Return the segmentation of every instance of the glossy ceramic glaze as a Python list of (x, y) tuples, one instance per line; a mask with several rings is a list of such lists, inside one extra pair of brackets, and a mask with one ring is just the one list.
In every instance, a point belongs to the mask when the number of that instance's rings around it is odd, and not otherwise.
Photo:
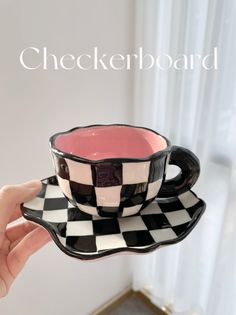
[(42, 189), (36, 198), (22, 205), (22, 212), (25, 218), (41, 225), (48, 230), (57, 246), (65, 253), (70, 256), (84, 260), (90, 260), (99, 258), (116, 253), (122, 252), (145, 253), (150, 252), (161, 246), (177, 243), (184, 239), (196, 225), (205, 209), (205, 205), (204, 201), (199, 199), (191, 190), (174, 197), (158, 199), (154, 201), (138, 213), (130, 217), (122, 218), (100, 218), (87, 214), (70, 204), (62, 193), (55, 176), (53, 176), (42, 181)]
[(147, 129), (121, 125), (116, 125), (112, 126), (94, 126), (76, 129), (68, 133), (58, 135), (54, 141), (54, 147), (62, 152), (68, 153), (82, 158), (96, 161), (98, 160), (114, 158), (146, 158), (166, 148), (167, 144), (166, 140), (161, 136)]
[[(120, 217), (134, 215), (153, 201), (156, 196), (174, 196), (191, 188), (196, 181), (199, 173), (199, 161), (193, 153), (186, 149), (170, 145), (169, 140), (152, 130), (140, 127), (125, 125), (95, 125), (91, 126), (74, 128), (66, 132), (56, 134), (50, 138), (50, 146), (59, 186), (69, 202), (83, 211), (93, 216)], [(174, 179), (163, 183), (165, 179), (166, 168), (168, 164), (174, 164), (181, 167), (182, 173)]]

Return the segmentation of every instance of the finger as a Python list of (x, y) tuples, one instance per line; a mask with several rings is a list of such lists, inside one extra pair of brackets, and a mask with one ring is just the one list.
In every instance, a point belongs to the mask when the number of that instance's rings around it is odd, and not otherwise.
[(22, 217), (21, 207), (20, 204), (16, 206), (15, 209), (14, 211), (13, 209), (13, 212), (8, 222), (9, 223), (10, 223), (17, 220), (18, 219)]
[(11, 216), (8, 222), (9, 223), (10, 223), (16, 220), (22, 216), (22, 215), (21, 211), (20, 206), (16, 206), (16, 207)]
[(42, 186), (41, 187), (41, 182), (38, 180), (33, 180), (31, 181), (17, 185), (7, 185), (1, 188), (0, 191), (0, 203), (1, 215), (2, 217), (4, 212), (4, 216), (6, 216), (11, 217), (12, 213), (12, 210), (10, 213), (9, 209), (15, 210), (16, 205), (20, 205), (23, 202), (29, 201), (30, 199), (34, 197), (35, 194), (39, 192)]
[(14, 242), (19, 239), (24, 237), (27, 234), (39, 226), (29, 221), (25, 221), (18, 224), (13, 225), (6, 230), (6, 235), (8, 239), (10, 242)]
[(4, 186), (0, 191), (0, 246), (1, 248), (3, 238), (7, 224), (8, 224), (12, 216), (14, 217), (16, 211), (17, 212), (16, 208), (22, 203), (30, 200), (40, 191), (41, 187), (41, 183), (39, 180), (35, 180), (20, 185)]
[(51, 240), (51, 237), (48, 232), (44, 229), (40, 227), (38, 227), (23, 238), (9, 254), (7, 258), (7, 261), (9, 269), (11, 273), (15, 278), (21, 270), (28, 259), (31, 255), (42, 247)]

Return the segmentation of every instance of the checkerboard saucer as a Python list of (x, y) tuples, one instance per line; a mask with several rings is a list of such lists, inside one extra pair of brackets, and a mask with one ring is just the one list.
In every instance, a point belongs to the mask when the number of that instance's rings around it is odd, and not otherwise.
[(206, 205), (204, 201), (200, 199), (190, 190), (176, 197), (157, 199), (137, 214), (129, 217), (113, 218), (96, 217), (83, 212), (69, 203), (62, 193), (58, 184), (56, 175), (42, 180), (42, 189), (38, 196), (32, 200), (21, 205), (22, 212), (24, 217), (41, 225), (48, 230), (57, 246), (67, 255), (84, 260), (91, 260), (119, 252), (147, 253), (152, 251), (160, 246), (172, 244), (179, 242), (185, 238), (192, 230), (198, 222), (205, 209)]

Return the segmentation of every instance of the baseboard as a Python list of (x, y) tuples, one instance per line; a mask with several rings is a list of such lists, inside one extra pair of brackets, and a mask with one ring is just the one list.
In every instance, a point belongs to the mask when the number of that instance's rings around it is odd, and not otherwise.
[(145, 303), (148, 308), (155, 312), (156, 315), (168, 315), (168, 313), (162, 310), (152, 303), (150, 300), (143, 292), (139, 291), (133, 291), (131, 287), (128, 287), (120, 293), (114, 297), (108, 302), (91, 314), (89, 315), (106, 315), (113, 310), (114, 310), (127, 299), (131, 296), (133, 295), (137, 298), (141, 300)]
[(106, 303), (104, 304), (98, 309), (94, 312), (89, 315), (107, 315), (107, 313), (113, 310), (120, 305), (124, 301), (133, 294), (133, 289), (132, 291), (131, 285), (124, 290), (115, 296)]
[[(138, 293), (142, 293), (141, 294), (144, 298), (145, 299), (147, 300), (147, 303), (151, 302), (152, 306), (153, 304), (155, 308), (156, 307), (155, 304), (154, 305), (151, 301), (151, 296), (150, 291), (146, 289), (142, 289), (142, 291), (138, 291)], [(163, 313), (163, 314), (167, 315), (171, 315), (173, 314), (172, 310), (169, 306), (165, 306), (161, 308), (159, 308)]]
[(171, 313), (165, 312), (167, 311), (161, 309), (152, 303), (148, 296), (143, 293), (144, 292), (139, 291), (135, 292), (135, 290), (133, 294), (138, 298), (144, 302), (148, 307), (150, 309), (155, 312), (156, 315), (168, 315)]

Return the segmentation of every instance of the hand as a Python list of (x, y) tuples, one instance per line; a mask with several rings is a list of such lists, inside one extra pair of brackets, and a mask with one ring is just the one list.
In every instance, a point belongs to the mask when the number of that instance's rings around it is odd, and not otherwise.
[(0, 297), (5, 296), (8, 292), (11, 285), (16, 277), (23, 267), (29, 257), (35, 252), (48, 242), (51, 238), (49, 234), (46, 230), (31, 222), (27, 221), (7, 227), (9, 223), (17, 219), (21, 216), (20, 204), (30, 200), (35, 197), (41, 188), (41, 182), (36, 180), (37, 181), (31, 181), (20, 185), (6, 186), (0, 189)]

